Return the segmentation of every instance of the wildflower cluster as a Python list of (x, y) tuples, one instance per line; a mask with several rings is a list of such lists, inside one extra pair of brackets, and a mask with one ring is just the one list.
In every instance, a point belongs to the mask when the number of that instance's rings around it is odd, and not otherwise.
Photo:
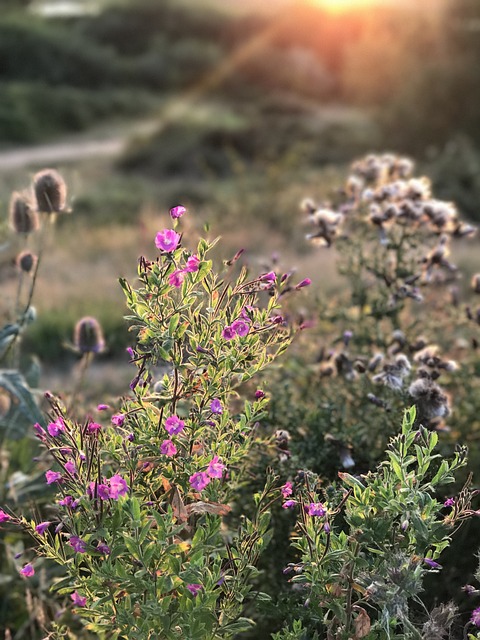
[[(257, 392), (239, 409), (235, 391), (286, 349), (295, 331), (278, 320), (278, 299), (282, 292), (275, 276), (263, 273), (250, 280), (244, 267), (235, 278), (236, 261), (228, 265), (224, 278), (216, 274), (207, 255), (214, 244), (202, 239), (194, 252), (184, 248), (182, 234), (176, 230), (184, 211), (172, 209), (173, 228), (160, 231), (154, 240), (159, 253), (155, 260), (139, 259), (139, 288), (122, 281), (131, 313), (129, 319), (137, 338), (135, 346), (129, 350), (136, 372), (122, 406), (113, 411), (106, 403), (98, 406), (102, 419), (73, 420), (60, 401), (47, 392), (51, 408), (47, 424), (35, 424), (34, 432), (52, 461), (44, 473), (44, 482), (56, 491), (56, 503), (48, 520), (34, 521), (2, 511), (4, 521), (25, 529), (37, 542), (37, 552), (63, 566), (67, 576), (55, 586), (93, 631), (101, 634), (110, 630), (142, 640), (152, 634), (167, 638), (230, 637), (253, 623), (240, 617), (251, 588), (258, 556), (265, 546), (274, 479), (268, 479), (266, 489), (257, 496), (254, 516), (241, 522), (234, 538), (226, 542), (221, 526), (254, 446), (258, 421), (265, 415), (266, 393)], [(80, 350), (89, 354), (100, 341), (93, 323), (87, 317), (77, 331)], [(34, 575), (36, 560), (32, 557), (20, 572), (26, 578)]]

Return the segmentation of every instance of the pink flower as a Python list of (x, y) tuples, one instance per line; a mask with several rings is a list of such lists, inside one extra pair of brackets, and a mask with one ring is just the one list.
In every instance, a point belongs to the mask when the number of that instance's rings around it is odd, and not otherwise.
[(323, 504), (321, 503), (311, 503), (307, 505), (305, 505), (306, 512), (307, 510), (308, 515), (313, 516), (317, 516), (322, 517), (326, 514), (326, 510)]
[(241, 337), (245, 337), (249, 332), (250, 326), (249, 322), (242, 319), (237, 319), (232, 323), (231, 328), (235, 333), (237, 335)]
[(73, 461), (69, 460), (65, 463), (64, 467), (67, 472), (71, 475), (76, 475), (77, 471), (76, 472), (76, 467)]
[(285, 498), (293, 494), (293, 487), (292, 483), (287, 481), (281, 488), (282, 497)]
[(161, 444), (160, 448), (160, 452), (168, 457), (172, 457), (177, 453), (177, 449), (175, 445), (172, 441), (173, 440), (165, 439)]
[(8, 521), (11, 519), (11, 516), (4, 511), (0, 509), (0, 523)]
[(181, 217), (185, 214), (187, 210), (184, 206), (180, 205), (173, 207), (170, 210), (170, 215), (172, 219), (177, 219)]
[(309, 278), (305, 278), (299, 283), (295, 286), (295, 290), (296, 288), (297, 290), (310, 285), (311, 284), (311, 280)]
[(270, 288), (276, 281), (277, 277), (275, 273), (276, 272), (271, 271), (267, 273), (260, 276), (259, 279), (261, 282), (265, 283), (265, 288)]
[(444, 503), (444, 507), (453, 507), (455, 503), (455, 499), (453, 498), (447, 498)]
[(197, 472), (190, 476), (189, 481), (192, 488), (198, 491), (202, 491), (210, 482), (210, 477), (204, 472)]
[(50, 525), (52, 523), (48, 521), (44, 521), (35, 526), (35, 530), (39, 535), (43, 535)]
[(200, 584), (193, 583), (191, 584), (187, 584), (187, 589), (191, 592), (194, 597), (196, 597), (203, 588), (204, 587)]
[(109, 485), (109, 498), (116, 500), (127, 493), (129, 488), (125, 480), (120, 476), (120, 475), (116, 474), (107, 481)]
[(226, 325), (222, 331), (222, 336), (225, 340), (229, 340), (233, 339), (236, 335), (236, 333), (232, 327), (233, 326)]
[(71, 534), (68, 544), (73, 548), (76, 553), (85, 553), (86, 549), (86, 542), (79, 537)]
[(193, 255), (188, 258), (188, 259), (186, 263), (185, 271), (190, 273), (198, 271), (199, 267), (200, 261), (197, 255)]
[(57, 482), (61, 481), (62, 477), (61, 473), (49, 470), (45, 472), (46, 482), (49, 485), (55, 482)]
[(219, 399), (215, 398), (211, 401), (210, 405), (210, 409), (213, 414), (217, 414), (219, 415), (223, 413), (223, 408), (221, 403)]
[(107, 500), (111, 497), (110, 494), (110, 490), (107, 484), (102, 483), (98, 483), (95, 481), (92, 482), (90, 482), (87, 492), (90, 498), (94, 498), (96, 494), (96, 496), (102, 500)]
[(174, 230), (166, 229), (161, 231), (156, 234), (155, 243), (156, 247), (161, 250), (167, 252), (173, 252), (178, 246), (181, 238), (180, 234), (176, 233)]
[(104, 411), (109, 409), (109, 405), (107, 404), (98, 404), (97, 409), (99, 411)]
[(473, 610), (471, 615), (470, 622), (475, 626), (478, 628), (480, 627), (480, 607), (477, 607), (477, 608)]
[(65, 432), (66, 428), (63, 420), (60, 416), (56, 421), (48, 424), (47, 429), (50, 436), (54, 437), (58, 437), (61, 433)]
[(295, 500), (287, 500), (282, 504), (282, 508), (286, 509), (293, 508), (297, 503), (297, 501)]
[(171, 435), (175, 435), (179, 433), (183, 430), (185, 426), (185, 422), (176, 415), (171, 415), (165, 422), (165, 428), (167, 432)]
[(88, 425), (87, 429), (89, 433), (95, 433), (101, 430), (103, 426), (95, 422), (90, 422)]
[(24, 575), (23, 576), (28, 578), (33, 576), (35, 573), (35, 571), (32, 565), (33, 564), (28, 563), (20, 570), (20, 574)]
[(74, 501), (72, 496), (71, 495), (67, 495), (62, 499), (58, 501), (58, 506), (72, 507), (72, 505)]
[(181, 287), (184, 281), (185, 277), (185, 272), (186, 271), (177, 269), (171, 273), (168, 280), (170, 285), (171, 286), (175, 286), (173, 287), (180, 288)]
[(121, 413), (112, 416), (111, 421), (113, 425), (118, 427), (122, 427), (125, 421), (125, 415)]
[(441, 565), (432, 559), (430, 558), (425, 557), (424, 559), (423, 557), (423, 562), (424, 562), (430, 567), (434, 569), (441, 569), (442, 567)]
[(87, 597), (86, 596), (82, 596), (76, 591), (74, 591), (70, 596), (72, 600), (75, 605), (81, 607), (85, 607), (87, 599)]
[(218, 456), (214, 456), (210, 462), (207, 468), (206, 473), (210, 478), (222, 478), (224, 470), (226, 467), (220, 460)]
[(263, 390), (259, 389), (254, 394), (255, 399), (261, 399), (265, 398), (265, 394)]

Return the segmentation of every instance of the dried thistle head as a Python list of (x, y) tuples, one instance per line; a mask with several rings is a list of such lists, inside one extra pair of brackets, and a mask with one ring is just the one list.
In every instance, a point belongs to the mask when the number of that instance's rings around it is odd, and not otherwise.
[(438, 384), (428, 377), (423, 377), (413, 381), (408, 390), (409, 394), (416, 403), (419, 410), (419, 415), (429, 419), (440, 417), (445, 417), (450, 414), (449, 399)]
[(66, 207), (66, 199), (67, 191), (65, 182), (62, 176), (56, 170), (50, 169), (39, 171), (33, 178), (33, 186), (37, 204), (38, 211), (50, 214), (64, 211)]
[(23, 272), (28, 274), (35, 270), (36, 265), (38, 260), (37, 256), (30, 251), (26, 250), (27, 251), (23, 251), (17, 255), (16, 262), (17, 267)]
[(100, 353), (104, 351), (105, 345), (102, 329), (98, 321), (93, 317), (88, 316), (79, 320), (76, 325), (74, 331), (74, 346), (81, 354), (90, 353)]
[(13, 192), (10, 200), (9, 213), (10, 226), (14, 232), (28, 234), (36, 231), (39, 227), (39, 222), (38, 215), (27, 193)]

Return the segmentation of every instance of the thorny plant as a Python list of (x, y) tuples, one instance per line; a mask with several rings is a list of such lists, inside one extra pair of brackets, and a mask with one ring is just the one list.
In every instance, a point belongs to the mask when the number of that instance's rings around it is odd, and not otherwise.
[[(471, 500), (479, 492), (470, 490), (468, 483), (455, 499), (439, 502), (434, 495), (438, 487), (453, 482), (456, 471), (466, 464), (466, 449), (460, 446), (450, 462), (434, 452), (439, 436), (423, 427), (415, 428), (415, 412), (413, 408), (405, 412), (401, 433), (392, 439), (387, 450), (387, 459), (373, 472), (360, 476), (340, 473), (340, 481), (324, 489), (320, 477), (304, 471), (282, 488), (284, 508), (296, 510), (298, 514), (293, 545), (299, 552), (298, 561), (287, 566), (285, 570), (290, 582), (300, 588), (305, 607), (309, 610), (309, 633), (317, 632), (329, 640), (352, 640), (384, 638), (394, 640), (433, 637), (426, 633), (438, 619), (438, 612), (432, 614), (426, 622), (415, 624), (409, 608), (412, 602), (422, 603), (419, 597), (425, 573), (442, 569), (438, 559), (463, 521), (476, 513), (471, 508)], [(297, 622), (293, 629), (273, 636), (278, 640), (304, 638), (304, 627)], [(443, 638), (454, 620), (453, 612), (442, 628), (437, 629), (437, 638)]]

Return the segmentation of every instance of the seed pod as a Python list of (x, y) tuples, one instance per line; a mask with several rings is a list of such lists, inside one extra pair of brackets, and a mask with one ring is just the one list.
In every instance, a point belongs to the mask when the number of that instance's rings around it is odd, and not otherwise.
[(61, 175), (56, 171), (52, 169), (47, 169), (38, 173), (34, 176), (33, 183), (35, 195), (37, 203), (37, 208), (39, 212), (49, 213), (58, 213), (64, 211), (66, 204), (66, 185)]
[(39, 221), (37, 213), (32, 205), (29, 196), (25, 193), (13, 192), (11, 198), (9, 212), (10, 226), (14, 232), (28, 234), (36, 231), (39, 227)]
[(25, 273), (29, 273), (34, 271), (36, 264), (38, 259), (36, 255), (29, 251), (24, 251), (17, 255), (16, 262), (19, 269)]
[(77, 350), (81, 353), (100, 353), (104, 351), (105, 343), (103, 336), (102, 329), (98, 321), (92, 317), (84, 317), (77, 322), (74, 332), (74, 344)]

